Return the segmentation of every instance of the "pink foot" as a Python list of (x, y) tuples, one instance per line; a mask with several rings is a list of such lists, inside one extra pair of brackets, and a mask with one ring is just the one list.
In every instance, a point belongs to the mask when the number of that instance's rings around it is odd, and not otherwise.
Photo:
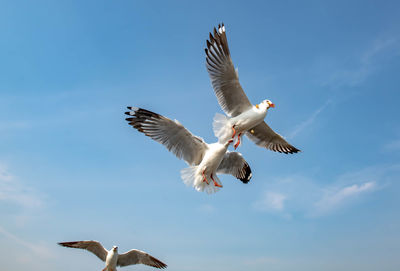
[(223, 186), (217, 183), (214, 179), (212, 173), (211, 176), (212, 181), (213, 179), (214, 186), (222, 188)]
[(203, 182), (206, 182), (208, 185), (209, 183), (206, 178), (205, 173), (205, 169), (202, 173), (203, 178)]
[(234, 146), (235, 151), (236, 150), (240, 143), (241, 133), (238, 135), (238, 140)]

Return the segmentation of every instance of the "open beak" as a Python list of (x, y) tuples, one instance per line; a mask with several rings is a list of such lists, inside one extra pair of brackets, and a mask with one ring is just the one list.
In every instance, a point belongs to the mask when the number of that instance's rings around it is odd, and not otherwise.
[(274, 102), (273, 104), (272, 102), (269, 107), (270, 107), (274, 108), (275, 106)]

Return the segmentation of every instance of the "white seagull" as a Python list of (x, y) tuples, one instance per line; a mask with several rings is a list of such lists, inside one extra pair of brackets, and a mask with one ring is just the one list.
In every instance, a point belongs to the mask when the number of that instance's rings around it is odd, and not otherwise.
[(139, 250), (133, 249), (123, 254), (118, 254), (118, 247), (113, 245), (113, 248), (108, 251), (102, 246), (100, 242), (96, 241), (74, 241), (72, 242), (63, 242), (57, 243), (62, 246), (74, 248), (85, 249), (93, 253), (104, 262), (106, 266), (102, 271), (117, 271), (116, 267), (119, 266), (123, 267), (124, 266), (139, 264), (143, 264), (158, 268), (163, 269), (167, 267), (167, 265), (150, 255), (145, 252)]
[(263, 121), (269, 108), (275, 106), (271, 101), (265, 100), (256, 105), (252, 105), (242, 88), (239, 82), (238, 73), (235, 69), (230, 54), (224, 24), (218, 26), (218, 32), (214, 27), (214, 34), (210, 34), (206, 50), (206, 66), (216, 95), (219, 103), (223, 110), (229, 117), (217, 113), (214, 118), (213, 128), (215, 134), (221, 142), (237, 137), (237, 141), (234, 147), (237, 148), (240, 143), (240, 138), (243, 132), (254, 142), (258, 145), (274, 151), (282, 152), (286, 154), (299, 152), (300, 150), (289, 144), (283, 137), (276, 133)]
[(141, 108), (133, 107), (127, 107), (131, 112), (124, 112), (131, 117), (126, 119), (134, 128), (148, 136), (154, 140), (162, 144), (179, 158), (184, 160), (191, 166), (180, 171), (184, 184), (194, 187), (198, 191), (205, 191), (210, 194), (218, 191), (222, 186), (221, 182), (216, 174), (219, 173), (232, 175), (244, 183), (248, 183), (252, 175), (250, 167), (240, 153), (227, 151), (228, 145), (234, 141), (230, 139), (224, 143), (215, 142), (217, 143), (208, 144), (201, 138), (194, 135), (176, 120), (172, 120), (153, 112)]

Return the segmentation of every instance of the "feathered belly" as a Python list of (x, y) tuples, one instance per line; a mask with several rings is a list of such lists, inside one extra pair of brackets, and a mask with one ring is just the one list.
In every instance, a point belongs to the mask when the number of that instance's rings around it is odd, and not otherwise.
[(246, 112), (242, 114), (231, 119), (232, 124), (235, 125), (235, 128), (237, 132), (244, 132), (248, 130), (262, 122), (265, 117), (266, 114), (262, 114), (255, 112)]
[(204, 158), (202, 162), (200, 167), (202, 171), (205, 170), (205, 173), (208, 174), (215, 173), (222, 160), (224, 155), (226, 151), (226, 148), (225, 151), (223, 150), (208, 153)]

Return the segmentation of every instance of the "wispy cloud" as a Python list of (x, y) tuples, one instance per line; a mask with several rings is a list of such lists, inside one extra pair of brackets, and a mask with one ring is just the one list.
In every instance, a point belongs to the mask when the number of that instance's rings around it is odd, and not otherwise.
[(311, 126), (316, 120), (323, 110), (325, 110), (327, 106), (331, 104), (332, 102), (333, 101), (329, 100), (327, 102), (312, 113), (311, 116), (296, 126), (292, 132), (291, 131), (287, 137), (288, 139), (292, 139), (293, 138), (305, 129)]
[(315, 210), (313, 210), (313, 215), (321, 215), (329, 212), (338, 208), (347, 203), (351, 200), (367, 192), (371, 192), (377, 189), (377, 183), (373, 182), (367, 182), (360, 184), (354, 184), (349, 186), (332, 189), (327, 189), (324, 195), (319, 201), (315, 203)]
[(386, 151), (399, 151), (400, 149), (400, 139), (396, 139), (398, 140), (394, 140), (387, 143), (383, 146), (383, 149)]
[(263, 257), (248, 258), (244, 259), (243, 264), (244, 266), (249, 268), (253, 267), (259, 267), (263, 266), (265, 267), (266, 265), (275, 264), (280, 262), (278, 258), (268, 257), (265, 256)]
[(24, 249), (28, 249), (31, 253), (28, 254), (23, 252), (22, 250), (20, 255), (16, 255), (18, 256), (18, 260), (23, 261), (27, 261), (27, 258), (33, 258), (31, 254), (32, 253), (42, 258), (49, 258), (53, 257), (51, 250), (46, 247), (46, 246), (42, 244), (32, 243), (21, 238), (8, 231), (2, 227), (0, 225), (0, 234), (1, 234), (7, 238), (23, 247)]
[[(336, 65), (335, 71), (328, 71), (329, 77), (322, 81), (322, 85), (328, 85), (337, 87), (344, 86), (355, 86), (362, 83), (371, 75), (379, 69), (381, 62), (390, 57), (398, 54), (397, 51), (399, 47), (399, 41), (395, 38), (392, 37), (388, 38), (378, 38), (371, 42), (371, 44), (357, 57), (350, 62), (351, 64), (344, 63)], [(340, 65), (343, 67), (338, 67)]]
[(14, 176), (10, 174), (5, 166), (0, 164), (0, 201), (4, 201), (16, 204), (21, 206), (25, 208), (34, 208), (43, 206), (43, 202), (41, 198), (35, 190), (27, 186), (20, 183)]
[(301, 174), (283, 177), (269, 183), (259, 199), (253, 203), (252, 207), (258, 211), (278, 214), (288, 218), (292, 217), (294, 213), (300, 214), (305, 217), (317, 217), (330, 214), (340, 209), (346, 208), (358, 202), (358, 200), (389, 185), (393, 179), (397, 177), (400, 170), (400, 165), (395, 164), (387, 166), (372, 166), (358, 171), (350, 172), (337, 176), (329, 185), (321, 185), (322, 181), (309, 178)]
[(19, 130), (26, 129), (30, 127), (30, 124), (26, 121), (0, 121), (0, 132), (3, 132), (11, 130)]
[(216, 210), (216, 209), (213, 205), (209, 204), (203, 204), (198, 207), (198, 211), (202, 213), (210, 214), (215, 212)]
[(284, 203), (287, 197), (283, 194), (274, 192), (266, 191), (265, 191), (263, 196), (262, 196), (260, 200), (254, 203), (254, 208), (255, 208), (262, 211), (283, 211), (284, 207)]

